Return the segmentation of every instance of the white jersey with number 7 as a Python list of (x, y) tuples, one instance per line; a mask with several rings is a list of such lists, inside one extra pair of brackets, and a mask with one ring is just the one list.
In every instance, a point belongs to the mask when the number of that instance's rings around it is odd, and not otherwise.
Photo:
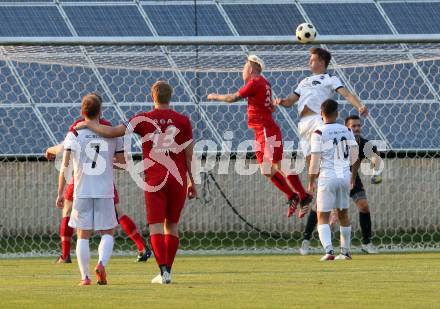
[(122, 138), (104, 138), (97, 135), (87, 128), (82, 130), (68, 132), (64, 142), (64, 149), (71, 152), (71, 160), (73, 161), (74, 185), (74, 198), (114, 198), (113, 181), (113, 158), (116, 153), (124, 151)]

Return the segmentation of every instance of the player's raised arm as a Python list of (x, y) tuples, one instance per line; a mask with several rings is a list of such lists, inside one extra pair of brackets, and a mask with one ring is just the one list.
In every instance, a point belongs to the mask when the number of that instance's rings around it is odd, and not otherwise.
[(341, 95), (354, 107), (355, 107), (362, 116), (368, 116), (368, 108), (363, 104), (361, 102), (358, 97), (353, 94), (344, 87), (340, 87), (335, 91), (337, 92)]
[(46, 150), (45, 155), (46, 159), (51, 160), (49, 161), (55, 160), (56, 156), (63, 151), (63, 143), (60, 143), (60, 144), (52, 146), (47, 149)]
[(125, 125), (123, 124), (113, 127), (100, 124), (90, 121), (82, 121), (75, 126), (75, 130), (80, 130), (86, 128), (90, 129), (90, 130), (99, 135), (106, 138), (111, 138), (120, 137), (125, 135), (127, 129)]
[(207, 98), (211, 101), (220, 101), (228, 103), (233, 103), (241, 100), (242, 98), (239, 93), (239, 92), (232, 94), (228, 94), (224, 95), (213, 93), (209, 94)]
[(278, 97), (274, 99), (272, 103), (274, 106), (278, 106), (280, 105), (284, 107), (291, 107), (298, 101), (300, 97), (297, 93), (294, 93), (292, 94), (286, 98), (285, 99), (279, 98)]

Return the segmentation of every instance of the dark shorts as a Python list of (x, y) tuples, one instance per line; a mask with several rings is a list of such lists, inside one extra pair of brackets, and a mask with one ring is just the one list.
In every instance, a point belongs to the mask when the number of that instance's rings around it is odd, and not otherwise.
[(353, 201), (356, 202), (363, 199), (367, 199), (367, 196), (360, 177), (357, 175), (354, 188), (350, 191), (350, 196)]

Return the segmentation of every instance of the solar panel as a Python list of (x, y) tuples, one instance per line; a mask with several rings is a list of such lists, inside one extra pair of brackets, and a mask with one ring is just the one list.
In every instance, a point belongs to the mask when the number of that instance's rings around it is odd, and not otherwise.
[[(76, 105), (64, 106), (38, 106), (38, 109), (41, 113), (44, 119), (55, 136), (58, 142), (62, 142), (64, 139), (71, 124), (76, 120), (81, 118), (80, 113), (81, 107), (80, 103)], [(102, 118), (112, 123), (112, 125), (119, 125), (122, 121), (117, 113), (115, 108), (112, 106), (103, 105), (102, 110)]]
[(304, 19), (294, 4), (224, 4), (223, 7), (240, 35), (294, 35), (297, 25), (304, 21)]
[(64, 6), (64, 9), (79, 36), (150, 36), (152, 35), (148, 27), (136, 6), (111, 6), (107, 5), (105, 6)]
[(24, 95), (15, 77), (13, 76), (11, 71), (4, 61), (0, 61), (0, 106), (2, 102), (3, 103), (24, 103), (28, 101)]
[(50, 139), (31, 107), (0, 107), (0, 154), (4, 155), (19, 154), (43, 154), (47, 148), (51, 145)]
[(168, 81), (173, 88), (173, 95), (172, 100), (179, 102), (189, 102), (190, 98), (173, 71), (169, 71), (138, 70), (124, 69), (100, 68), (99, 71), (117, 103), (130, 102), (151, 102), (150, 88), (158, 79)]
[(67, 66), (56, 64), (30, 63), (19, 62), (13, 62), (16, 69), (23, 83), (32, 97), (35, 103), (70, 103), (79, 102), (84, 95), (90, 92), (97, 92), (103, 94), (104, 101), (108, 101), (104, 91), (93, 72), (91, 68), (78, 66)]
[(407, 100), (411, 99), (430, 100), (434, 99), (434, 96), (422, 78), (418, 73), (413, 64), (409, 63), (386, 65), (367, 66), (348, 68), (343, 70), (349, 82), (355, 90), (356, 94), (363, 100)]
[(375, 104), (370, 107), (370, 115), (374, 118), (394, 149), (439, 149), (440, 145), (440, 115), (438, 114), (440, 109), (440, 103), (407, 103), (391, 104)]
[(159, 35), (166, 36), (192, 36), (196, 35), (201, 36), (217, 36), (232, 35), (231, 31), (215, 5), (174, 5), (144, 5), (143, 7), (146, 13), (149, 17)]
[(381, 14), (373, 3), (303, 3), (303, 7), (307, 13), (315, 27), (317, 28), (318, 34), (329, 35), (340, 35), (369, 34), (390, 34), (392, 33)]
[(71, 34), (61, 15), (55, 6), (0, 6), (0, 36), (31, 37), (43, 36), (44, 37), (50, 37), (71, 36)]
[(439, 14), (440, 10), (440, 2), (407, 2), (389, 3), (385, 2), (381, 4), (397, 31), (402, 34), (416, 34), (427, 33), (429, 34), (440, 33), (440, 18)]

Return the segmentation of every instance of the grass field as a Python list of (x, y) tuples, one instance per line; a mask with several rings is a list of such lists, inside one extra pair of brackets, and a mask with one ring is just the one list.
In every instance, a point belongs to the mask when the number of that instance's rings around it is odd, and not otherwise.
[(4, 259), (0, 260), (0, 308), (221, 308), (397, 308), (438, 308), (440, 304), (440, 253), (428, 253), (424, 254), (381, 254), (376, 256), (356, 255), (352, 261), (319, 262), (319, 256), (314, 255), (305, 257), (289, 255), (215, 256), (178, 256), (175, 264), (172, 284), (167, 286), (155, 285), (150, 284), (150, 280), (158, 273), (153, 259), (144, 264), (135, 263), (133, 258), (113, 257), (108, 268), (109, 285), (105, 286), (94, 285), (85, 287), (77, 286), (80, 277), (75, 259), (74, 264), (53, 265), (53, 259), (42, 258)]

